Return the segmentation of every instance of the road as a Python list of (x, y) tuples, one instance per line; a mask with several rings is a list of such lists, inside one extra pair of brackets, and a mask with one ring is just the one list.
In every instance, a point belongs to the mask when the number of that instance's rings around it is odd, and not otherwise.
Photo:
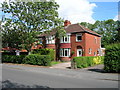
[(48, 68), (40, 67), (33, 67), (29, 66), (17, 65), (3, 64), (2, 67), (2, 84), (3, 88), (118, 88), (118, 74), (103, 73), (91, 71), (83, 70), (79, 70), (61, 69)]

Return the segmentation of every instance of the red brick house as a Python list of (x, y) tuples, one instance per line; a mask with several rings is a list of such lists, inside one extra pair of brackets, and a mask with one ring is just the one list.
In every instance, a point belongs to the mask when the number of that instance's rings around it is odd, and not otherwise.
[[(60, 59), (66, 61), (70, 61), (73, 57), (78, 56), (78, 57), (81, 56), (100, 56), (101, 44), (101, 36), (93, 31), (89, 30), (89, 29), (82, 26), (78, 24), (71, 24), (70, 21), (66, 20), (64, 23), (64, 28), (66, 31), (66, 35), (67, 33), (66, 37), (62, 37), (60, 40)], [(44, 44), (44, 48), (51, 48), (56, 50), (55, 45), (54, 32), (52, 32), (48, 35), (43, 35), (39, 37), (42, 38)]]

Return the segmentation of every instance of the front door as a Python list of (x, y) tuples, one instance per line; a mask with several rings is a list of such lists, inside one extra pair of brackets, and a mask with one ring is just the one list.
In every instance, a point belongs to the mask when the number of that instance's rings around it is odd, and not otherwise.
[(82, 56), (82, 49), (77, 49), (77, 57)]

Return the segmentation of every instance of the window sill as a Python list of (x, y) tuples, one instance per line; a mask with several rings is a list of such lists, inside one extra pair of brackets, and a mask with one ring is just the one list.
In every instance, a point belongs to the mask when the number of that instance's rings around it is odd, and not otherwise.
[(59, 56), (62, 57), (71, 57), (69, 56)]
[(78, 42), (82, 42), (82, 40), (80, 41), (75, 41)]
[(71, 43), (69, 42), (59, 42), (62, 43)]
[(56, 44), (54, 43), (45, 43), (48, 44)]

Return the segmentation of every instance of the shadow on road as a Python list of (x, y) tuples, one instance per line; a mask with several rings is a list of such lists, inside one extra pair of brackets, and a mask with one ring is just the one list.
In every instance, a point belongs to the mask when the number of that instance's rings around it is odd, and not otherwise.
[(88, 69), (88, 71), (98, 72), (100, 73), (104, 73), (106, 72), (102, 69)]
[(34, 85), (32, 86), (20, 84), (11, 82), (12, 81), (6, 80), (4, 81), (2, 81), (2, 86), (3, 90), (7, 88), (19, 88), (17, 89), (22, 88), (47, 88), (45, 89), (50, 88), (46, 86)]

